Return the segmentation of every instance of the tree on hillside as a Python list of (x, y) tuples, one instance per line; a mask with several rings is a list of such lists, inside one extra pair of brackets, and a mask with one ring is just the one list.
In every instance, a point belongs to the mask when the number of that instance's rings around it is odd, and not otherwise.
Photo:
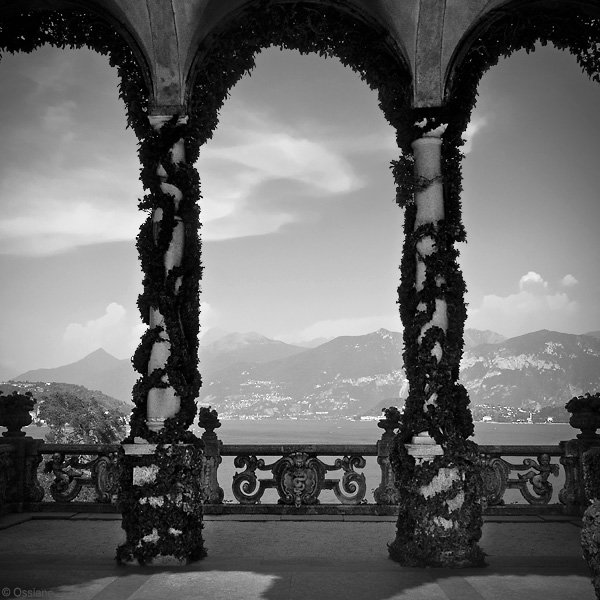
[(114, 408), (106, 407), (93, 397), (84, 398), (72, 392), (65, 391), (61, 392), (51, 392), (38, 397), (38, 420), (43, 422), (50, 428), (50, 432), (46, 435), (46, 440), (51, 443), (82, 443), (105, 444), (114, 443), (123, 439), (126, 434), (127, 416), (122, 412)]

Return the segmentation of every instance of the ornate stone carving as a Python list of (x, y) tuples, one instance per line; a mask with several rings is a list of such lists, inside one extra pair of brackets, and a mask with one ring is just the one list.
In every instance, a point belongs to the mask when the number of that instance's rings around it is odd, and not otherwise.
[(378, 427), (384, 429), (381, 439), (377, 443), (377, 461), (381, 470), (381, 481), (378, 487), (373, 492), (375, 503), (383, 505), (397, 505), (399, 501), (399, 494), (395, 484), (395, 476), (389, 458), (390, 452), (395, 435), (394, 432), (400, 425), (400, 414), (397, 408), (392, 407), (383, 410), (385, 417), (378, 422)]
[[(350, 454), (335, 460), (333, 464), (326, 464), (314, 454), (299, 450), (287, 453), (281, 458), (268, 465), (263, 459), (258, 459), (256, 455), (237, 455), (234, 460), (234, 465), (239, 468), (245, 467), (244, 471), (234, 473), (232, 489), (235, 497), (242, 504), (258, 504), (267, 488), (276, 488), (279, 495), (278, 503), (297, 507), (318, 504), (320, 492), (324, 489), (332, 490), (341, 504), (358, 504), (363, 502), (366, 492), (366, 482), (364, 474), (356, 472), (356, 468), (364, 468), (366, 463), (365, 458), (358, 454)], [(336, 479), (325, 479), (326, 472), (343, 470), (343, 475)], [(258, 480), (257, 471), (271, 471), (272, 478)]]
[(107, 455), (99, 456), (96, 460), (92, 461), (91, 466), (92, 479), (94, 483), (97, 496), (97, 501), (103, 503), (110, 503), (116, 495), (118, 491), (120, 472), (120, 463), (117, 452), (114, 452)]
[(277, 488), (280, 496), (279, 503), (284, 504), (292, 504), (296, 507), (319, 503), (318, 497), (322, 488), (322, 483), (324, 479), (325, 467), (319, 459), (304, 452), (294, 452), (277, 462), (273, 469), (274, 477), (277, 483)]
[[(551, 464), (551, 457), (547, 454), (541, 454), (537, 456), (537, 461), (530, 458), (525, 458), (522, 465), (510, 463), (497, 455), (487, 455), (483, 454), (480, 459), (485, 501), (488, 506), (495, 506), (504, 504), (503, 497), (507, 489), (518, 489), (525, 500), (530, 504), (540, 505), (549, 503), (552, 497), (553, 487), (548, 480), (550, 475), (559, 476), (559, 464)], [(517, 478), (508, 478), (512, 470), (517, 472)]]
[(343, 469), (344, 474), (340, 480), (325, 480), (321, 486), (333, 490), (338, 500), (343, 504), (349, 505), (360, 504), (364, 499), (366, 492), (366, 481), (363, 473), (358, 473), (353, 469), (357, 468), (361, 469), (366, 466), (366, 460), (361, 455), (350, 455), (337, 459), (332, 466), (321, 463), (327, 471)]
[(218, 418), (218, 414), (216, 410), (211, 410), (211, 407), (202, 407), (199, 409), (198, 426), (207, 430), (202, 435), (202, 439), (204, 443), (203, 469), (202, 470), (203, 486), (205, 498), (205, 503), (212, 504), (222, 504), (224, 497), (224, 491), (220, 486), (218, 480), (218, 470), (219, 466), (222, 462), (222, 458), (220, 453), (222, 444), (214, 430), (222, 426)]
[(54, 475), (55, 479), (50, 488), (50, 492), (54, 500), (58, 502), (69, 502), (77, 498), (84, 486), (94, 486), (96, 493), (96, 501), (102, 503), (110, 503), (118, 492), (120, 465), (116, 451), (106, 455), (99, 456), (88, 462), (80, 462), (79, 457), (75, 456), (66, 461), (64, 454), (57, 452), (52, 455), (52, 459), (45, 464), (45, 471)]
[(235, 497), (241, 504), (254, 504), (259, 503), (267, 486), (265, 480), (258, 480), (256, 474), (256, 470), (268, 470), (278, 464), (266, 465), (263, 459), (259, 459), (254, 455), (241, 455), (235, 457), (234, 462), (235, 467), (240, 468), (245, 467), (244, 471), (240, 473), (235, 473), (233, 477), (232, 490)]
[(555, 464), (551, 464), (551, 460), (549, 454), (542, 454), (537, 457), (537, 462), (532, 459), (524, 459), (523, 464), (530, 469), (525, 473), (518, 473), (518, 486), (524, 498), (531, 504), (547, 504), (551, 499), (553, 490), (553, 486), (548, 480), (549, 475), (559, 476), (559, 466)]

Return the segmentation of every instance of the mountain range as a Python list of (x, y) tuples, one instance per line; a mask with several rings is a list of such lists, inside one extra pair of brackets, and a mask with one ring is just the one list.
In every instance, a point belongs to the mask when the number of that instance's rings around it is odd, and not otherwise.
[[(312, 348), (287, 344), (253, 332), (244, 334), (219, 332), (205, 337), (200, 349), (200, 370), (204, 380), (198, 402), (211, 405), (225, 416), (304, 416), (373, 414), (388, 404), (401, 404), (409, 390), (402, 363), (402, 334), (381, 329), (367, 335), (338, 337)], [(495, 332), (466, 329), (465, 334), (465, 349), (461, 366), (461, 381), (468, 390), (473, 405), (538, 410), (542, 407), (561, 406), (572, 396), (600, 390), (600, 331), (578, 336), (545, 330), (507, 339)], [(14, 379), (21, 381), (57, 381), (82, 385), (128, 402), (136, 377), (129, 360), (119, 360), (100, 349), (77, 362), (54, 369), (38, 369), (24, 373)]]

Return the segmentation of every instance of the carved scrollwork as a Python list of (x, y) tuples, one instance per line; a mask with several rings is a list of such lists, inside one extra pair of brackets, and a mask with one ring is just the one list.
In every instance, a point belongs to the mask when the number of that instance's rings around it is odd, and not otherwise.
[(50, 472), (54, 475), (55, 479), (50, 488), (51, 495), (56, 502), (70, 502), (78, 496), (86, 480), (80, 467), (77, 457), (66, 460), (64, 454), (60, 453), (54, 453), (51, 460), (46, 462), (45, 467), (46, 472)]
[(552, 496), (553, 488), (552, 484), (547, 480), (550, 475), (558, 476), (559, 472), (559, 465), (551, 463), (551, 457), (547, 454), (542, 454), (537, 457), (537, 461), (527, 458), (523, 462), (524, 467), (518, 469), (529, 469), (524, 473), (517, 473), (518, 479), (514, 481), (515, 485), (520, 491), (524, 498), (531, 504), (539, 505), (548, 503)]
[(120, 467), (117, 453), (114, 452), (107, 455), (101, 456), (92, 462), (91, 467), (92, 479), (94, 482), (97, 495), (97, 501), (103, 503), (111, 503), (113, 495), (117, 493), (119, 478), (119, 469)]
[(480, 460), (481, 468), (481, 474), (483, 482), (483, 495), (488, 506), (502, 505), (504, 502), (503, 497), (508, 486), (508, 478), (511, 465), (500, 457), (487, 455), (482, 455)]
[[(484, 498), (488, 506), (495, 506), (504, 504), (503, 497), (507, 489), (518, 489), (525, 500), (530, 504), (538, 505), (548, 504), (552, 497), (553, 487), (548, 480), (550, 475), (559, 476), (559, 465), (551, 463), (551, 457), (547, 454), (542, 454), (537, 457), (537, 461), (530, 458), (525, 458), (522, 465), (510, 463), (498, 456), (490, 455), (481, 455), (480, 460), (484, 492)], [(516, 471), (517, 478), (509, 478), (511, 471)]]
[(270, 465), (266, 465), (264, 459), (259, 459), (254, 455), (240, 455), (235, 457), (234, 462), (235, 467), (240, 468), (246, 467), (244, 471), (240, 473), (236, 472), (233, 477), (232, 490), (235, 497), (241, 504), (256, 504), (260, 502), (265, 490), (271, 482), (263, 480), (259, 480), (256, 475), (256, 470), (269, 470), (277, 465), (279, 461)]
[(325, 467), (319, 459), (304, 452), (293, 452), (279, 460), (273, 467), (273, 473), (280, 498), (278, 502), (282, 504), (293, 505), (297, 507), (319, 503), (318, 497), (322, 488), (322, 483), (324, 479)]
[(326, 465), (327, 470), (336, 470), (343, 469), (344, 473), (341, 479), (337, 481), (333, 490), (339, 501), (343, 504), (352, 505), (361, 503), (366, 494), (366, 482), (364, 474), (355, 472), (355, 468), (362, 469), (366, 466), (366, 460), (361, 455), (349, 455), (336, 460), (332, 469)]
[(81, 461), (79, 456), (74, 456), (66, 460), (64, 453), (56, 452), (49, 461), (45, 462), (45, 472), (54, 474), (55, 480), (50, 486), (50, 492), (54, 500), (58, 502), (70, 502), (77, 498), (84, 486), (94, 486), (96, 493), (96, 502), (110, 503), (118, 488), (120, 464), (116, 452), (98, 456), (89, 461)]

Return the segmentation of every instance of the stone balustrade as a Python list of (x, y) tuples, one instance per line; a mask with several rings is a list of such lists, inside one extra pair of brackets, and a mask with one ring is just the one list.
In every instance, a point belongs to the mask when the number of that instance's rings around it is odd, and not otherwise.
[[(389, 461), (390, 446), (395, 426), (388, 426), (380, 440), (372, 444), (223, 444), (212, 430), (205, 432), (205, 450), (202, 476), (206, 499), (204, 509), (205, 514), (275, 513), (322, 514), (359, 514), (392, 515), (397, 513), (397, 499), (393, 473)], [(579, 456), (588, 448), (582, 440), (573, 440), (557, 445), (479, 445), (483, 484), (484, 514), (580, 514), (587, 503), (581, 488), (582, 478)], [(50, 444), (36, 441), (37, 456), (29, 459), (30, 476), (19, 476), (19, 448), (9, 444), (0, 444), (0, 511), (14, 510), (19, 481), (26, 481), (28, 489), (44, 490), (44, 494), (30, 494), (21, 505), (31, 510), (64, 510), (66, 506), (74, 508), (83, 503), (86, 511), (117, 511), (116, 501), (121, 459), (121, 445), (78, 445)], [(274, 490), (275, 498), (266, 499), (266, 490)], [(230, 473), (228, 482), (224, 477), (225, 470)], [(231, 466), (225, 469), (224, 460)]]

